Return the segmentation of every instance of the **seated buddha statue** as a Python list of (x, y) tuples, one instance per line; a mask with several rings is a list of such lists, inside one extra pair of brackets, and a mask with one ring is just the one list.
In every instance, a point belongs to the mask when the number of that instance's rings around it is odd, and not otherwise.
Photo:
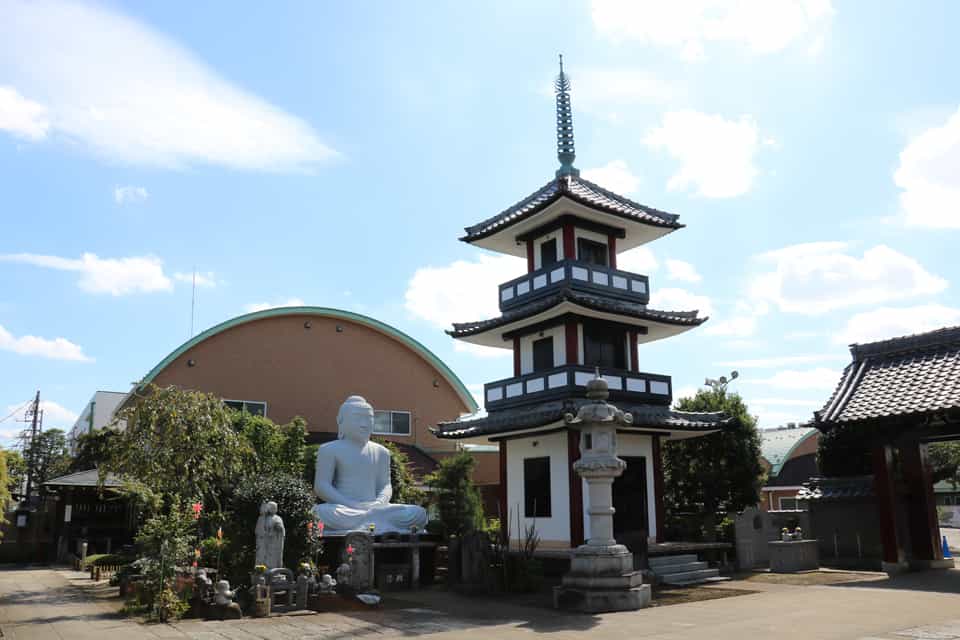
[(421, 506), (390, 503), (392, 493), (389, 449), (369, 440), (374, 426), (374, 408), (360, 396), (351, 396), (341, 405), (337, 418), (339, 439), (325, 444), (318, 448), (314, 492), (325, 502), (314, 506), (314, 513), (324, 524), (326, 532), (331, 533), (368, 529), (372, 523), (376, 534), (388, 532), (409, 532), (422, 529), (427, 521), (427, 513)]

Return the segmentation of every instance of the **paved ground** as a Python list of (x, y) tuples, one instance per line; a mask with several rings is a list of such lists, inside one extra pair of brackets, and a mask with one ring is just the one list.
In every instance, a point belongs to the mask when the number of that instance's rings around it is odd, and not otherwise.
[(334, 640), (364, 636), (422, 636), (424, 640), (435, 638), (528, 638), (533, 634), (548, 634), (552, 640), (580, 638), (585, 631), (595, 640), (629, 637), (656, 640), (759, 638), (763, 637), (867, 640), (960, 639), (960, 570), (913, 574), (890, 580), (867, 574), (864, 579), (835, 585), (798, 586), (754, 581), (734, 581), (713, 589), (752, 589), (754, 594), (652, 608), (636, 612), (595, 616), (560, 614), (547, 609), (518, 606), (515, 600), (496, 600), (461, 597), (441, 592), (422, 592), (396, 600), (383, 610), (341, 614), (307, 614), (224, 622), (183, 621), (174, 625), (146, 625), (118, 617), (115, 589), (94, 585), (85, 574), (69, 571), (37, 568), (0, 570), (0, 627), (4, 639), (96, 640), (162, 638), (205, 640)]
[(941, 527), (940, 531), (942, 535), (946, 537), (948, 542), (948, 545), (951, 551), (955, 556), (960, 554), (960, 529), (956, 528), (951, 528)]

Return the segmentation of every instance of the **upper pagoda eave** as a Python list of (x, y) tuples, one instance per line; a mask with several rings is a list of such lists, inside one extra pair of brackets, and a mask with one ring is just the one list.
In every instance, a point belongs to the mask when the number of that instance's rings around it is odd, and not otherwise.
[(618, 241), (617, 250), (622, 251), (642, 245), (685, 226), (678, 222), (678, 216), (651, 208), (618, 195), (578, 176), (570, 175), (557, 177), (523, 200), (493, 217), (465, 229), (466, 234), (459, 240), (491, 250), (521, 257), (526, 256), (526, 247), (517, 238), (539, 227), (547, 226), (561, 216), (572, 215), (593, 223), (622, 228), (625, 234)]
[(630, 325), (646, 330), (638, 336), (638, 343), (648, 343), (682, 333), (705, 322), (708, 318), (698, 316), (696, 311), (677, 312), (648, 309), (640, 305), (605, 300), (568, 291), (557, 297), (551, 297), (528, 305), (523, 309), (507, 312), (497, 318), (483, 321), (454, 324), (454, 330), (446, 332), (453, 337), (477, 345), (509, 349), (513, 347), (512, 342), (504, 339), (504, 334), (509, 334), (571, 314), (582, 317)]

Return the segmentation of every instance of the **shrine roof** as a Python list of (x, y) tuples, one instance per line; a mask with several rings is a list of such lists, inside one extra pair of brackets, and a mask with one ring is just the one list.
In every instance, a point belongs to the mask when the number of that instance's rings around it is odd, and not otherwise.
[(592, 310), (628, 316), (632, 318), (679, 326), (697, 326), (706, 321), (709, 317), (698, 317), (698, 311), (667, 311), (650, 309), (645, 305), (587, 293), (565, 288), (552, 295), (506, 311), (499, 317), (486, 320), (463, 323), (453, 323), (453, 330), (446, 332), (453, 337), (458, 338), (474, 335), (530, 317), (542, 312), (563, 302), (570, 302)]
[(824, 408), (814, 413), (818, 426), (827, 428), (838, 424), (864, 422), (894, 418), (917, 417), (960, 408), (960, 327), (952, 327), (929, 332), (870, 343), (851, 345), (852, 362), (845, 368), (840, 382)]
[[(45, 481), (43, 486), (92, 487), (97, 487), (99, 480), (99, 472), (97, 469), (76, 472)], [(104, 479), (103, 487), (118, 487), (122, 486), (122, 482), (119, 477), (109, 472)]]
[[(586, 399), (549, 401), (538, 404), (499, 410), (482, 417), (472, 418), (468, 417), (453, 421), (440, 423), (432, 431), (438, 438), (455, 439), (502, 434), (540, 427), (562, 420), (567, 413), (577, 414), (578, 407), (590, 401)], [(652, 429), (670, 432), (674, 431), (707, 433), (719, 430), (731, 422), (731, 418), (720, 412), (686, 412), (673, 410), (664, 406), (639, 404), (617, 403), (618, 408), (633, 415), (633, 425), (627, 428), (637, 430)]]
[(798, 493), (798, 499), (811, 500), (847, 500), (873, 497), (873, 476), (853, 476), (851, 477), (813, 477), (801, 487)]
[(465, 228), (466, 234), (459, 240), (470, 243), (497, 233), (537, 214), (563, 196), (586, 207), (611, 214), (630, 221), (673, 230), (685, 226), (677, 221), (679, 216), (646, 206), (610, 191), (577, 175), (563, 175), (555, 178), (527, 197), (494, 216), (475, 225)]

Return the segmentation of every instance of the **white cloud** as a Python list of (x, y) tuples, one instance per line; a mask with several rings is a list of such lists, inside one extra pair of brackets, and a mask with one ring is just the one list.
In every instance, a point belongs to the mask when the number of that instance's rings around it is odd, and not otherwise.
[(900, 203), (907, 225), (931, 228), (960, 228), (960, 109), (950, 116), (943, 125), (931, 128), (913, 138), (900, 154), (900, 164), (894, 175), (895, 184), (901, 189)]
[(594, 26), (603, 35), (616, 42), (633, 40), (675, 50), (686, 60), (704, 59), (707, 43), (739, 43), (755, 54), (777, 53), (794, 43), (808, 42), (807, 50), (815, 55), (822, 47), (825, 34), (834, 12), (830, 0), (742, 0), (735, 2), (720, 0), (685, 0), (681, 2), (659, 2), (655, 0), (592, 0), (592, 15)]
[(474, 261), (459, 260), (442, 267), (422, 267), (416, 271), (408, 284), (405, 296), (405, 306), (408, 312), (438, 328), (449, 329), (453, 322), (464, 322), (491, 318), (499, 315), (498, 285), (522, 275), (526, 272), (526, 261), (512, 256), (482, 254)]
[(702, 277), (691, 263), (684, 261), (673, 259), (666, 259), (667, 277), (673, 280), (677, 280), (694, 283), (702, 281)]
[[(576, 108), (580, 111), (616, 122), (633, 112), (637, 106), (666, 103), (675, 99), (682, 93), (681, 89), (645, 69), (608, 67), (574, 67), (570, 74), (575, 93)], [(550, 84), (545, 86), (545, 92), (554, 95), (552, 78)]]
[(640, 183), (640, 177), (631, 172), (625, 161), (621, 160), (614, 160), (602, 167), (583, 170), (581, 173), (584, 178), (616, 193), (626, 195), (636, 191)]
[(195, 273), (185, 272), (175, 272), (172, 277), (178, 281), (192, 286), (195, 282), (196, 286), (202, 288), (212, 288), (216, 286), (218, 282), (213, 271), (199, 272)]
[(667, 287), (653, 289), (650, 298), (650, 306), (657, 309), (672, 311), (687, 311), (698, 310), (701, 316), (710, 316), (714, 311), (709, 297), (692, 293), (684, 289)]
[(869, 342), (924, 332), (950, 326), (960, 326), (960, 309), (935, 304), (897, 308), (883, 307), (854, 315), (847, 322), (844, 328), (834, 336), (833, 341), (838, 344), (849, 344)]
[(714, 366), (741, 368), (777, 368), (785, 366), (800, 364), (808, 364), (826, 361), (837, 360), (844, 360), (848, 359), (845, 354), (829, 353), (824, 353), (820, 354), (811, 354), (788, 356), (777, 356), (766, 358), (747, 359), (728, 361), (715, 362)]
[(78, 283), (81, 289), (93, 293), (101, 294), (105, 293), (118, 296), (134, 293), (143, 293), (172, 290), (173, 286), (171, 281), (163, 272), (161, 259), (151, 256), (116, 258), (101, 258), (91, 253), (85, 253), (78, 259), (73, 259), (47, 255), (23, 253), (17, 254), (0, 255), (0, 261), (16, 262), (59, 270), (80, 272), (81, 277)]
[(757, 256), (761, 262), (773, 264), (773, 270), (756, 277), (751, 284), (751, 293), (754, 299), (767, 300), (775, 304), (781, 311), (814, 315), (837, 309), (858, 305), (873, 305), (889, 301), (939, 293), (948, 287), (947, 281), (926, 271), (917, 261), (884, 245), (879, 245), (865, 251), (861, 258), (845, 253), (847, 244), (838, 242), (820, 242), (794, 245)]
[(617, 268), (629, 272), (647, 275), (657, 270), (659, 266), (659, 264), (652, 250), (645, 246), (641, 246), (629, 250), (617, 256)]
[(0, 325), (0, 350), (10, 351), (21, 355), (45, 357), (51, 359), (88, 362), (93, 360), (83, 353), (82, 347), (62, 337), (50, 339), (29, 335), (17, 337)]
[[(30, 103), (41, 107), (27, 108), (28, 135), (36, 139), (40, 132), (58, 133), (71, 142), (77, 141), (113, 161), (171, 168), (208, 164), (248, 170), (308, 170), (337, 154), (322, 142), (308, 123), (231, 84), (178, 43), (136, 20), (103, 7), (62, 0), (41, 1), (5, 3), (0, 28), (0, 73)], [(17, 112), (23, 114), (22, 100), (17, 100)]]
[(291, 297), (284, 301), (276, 302), (275, 303), (265, 302), (251, 303), (244, 305), (245, 312), (249, 313), (266, 310), (273, 308), (305, 306), (305, 302), (301, 299), (296, 297)]
[(124, 186), (115, 186), (113, 193), (115, 202), (119, 205), (140, 203), (145, 201), (149, 198), (149, 194), (145, 187), (130, 185)]
[(0, 131), (5, 131), (17, 137), (35, 141), (44, 139), (47, 135), (50, 125), (47, 115), (47, 109), (42, 105), (22, 97), (13, 87), (0, 86)]
[(780, 406), (802, 407), (816, 409), (822, 407), (824, 403), (824, 399), (804, 399), (773, 397), (761, 397), (759, 398), (751, 398), (750, 401), (758, 404)]
[(667, 186), (670, 190), (694, 188), (699, 195), (710, 198), (727, 198), (741, 195), (750, 189), (758, 172), (754, 158), (759, 147), (759, 132), (756, 124), (750, 116), (743, 116), (738, 120), (728, 120), (718, 115), (706, 114), (690, 109), (666, 113), (660, 126), (647, 133), (643, 142), (652, 148), (665, 151), (680, 162), (680, 168), (669, 180)]
[(72, 427), (78, 418), (78, 414), (53, 401), (49, 401), (41, 400), (40, 407), (43, 413), (44, 428), (57, 428)]
[(766, 303), (741, 301), (736, 302), (733, 313), (725, 316), (721, 315), (718, 320), (710, 321), (704, 330), (707, 335), (722, 336), (733, 338), (745, 338), (755, 334), (761, 317), (768, 313), (769, 307)]
[(766, 378), (754, 379), (743, 375), (739, 379), (742, 383), (764, 385), (780, 389), (831, 391), (835, 388), (840, 376), (840, 371), (822, 367), (805, 370), (781, 370)]
[(785, 426), (791, 423), (802, 424), (810, 422), (813, 418), (813, 412), (823, 407), (823, 402), (806, 410), (797, 409), (784, 411), (772, 409), (767, 406), (748, 404), (748, 409), (749, 413), (756, 416), (758, 421), (758, 425), (760, 429), (772, 429), (781, 426)]

